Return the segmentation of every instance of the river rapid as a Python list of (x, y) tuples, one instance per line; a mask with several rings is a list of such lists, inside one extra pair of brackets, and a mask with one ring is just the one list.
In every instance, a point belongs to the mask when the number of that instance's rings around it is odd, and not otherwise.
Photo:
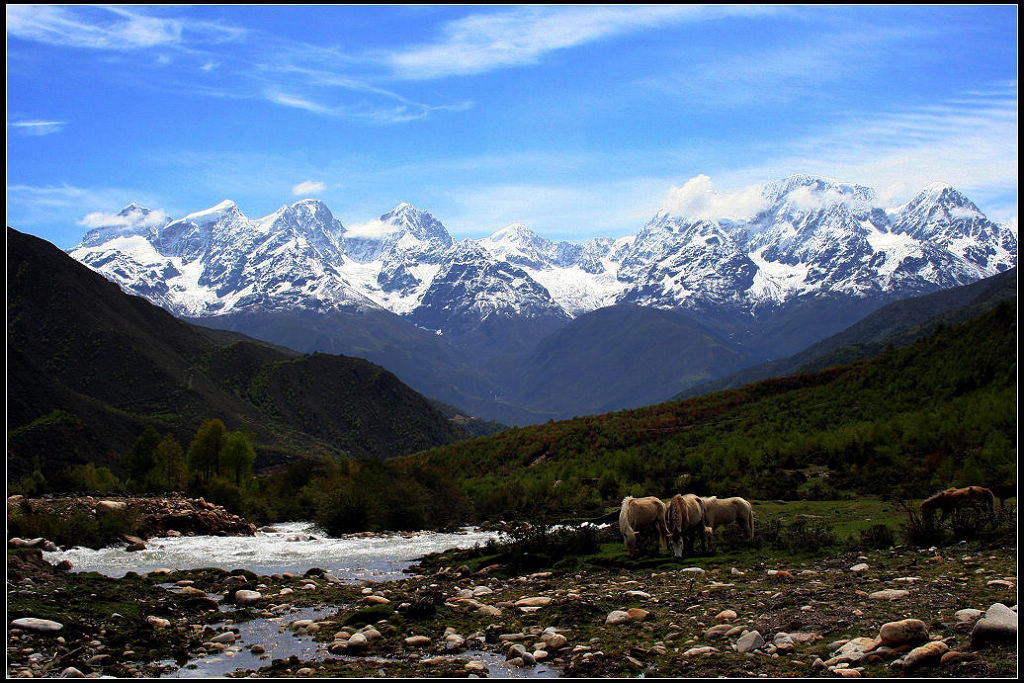
[(95, 550), (77, 547), (62, 551), (44, 553), (45, 559), (53, 565), (68, 559), (73, 565), (73, 571), (84, 572), (92, 571), (118, 578), (130, 571), (143, 573), (162, 568), (180, 570), (215, 567), (227, 570), (244, 569), (260, 575), (279, 573), (302, 574), (310, 568), (321, 568), (345, 581), (356, 583), (363, 580), (378, 581), (396, 580), (403, 576), (402, 570), (424, 555), (452, 548), (470, 548), (496, 538), (496, 533), (469, 529), (456, 533), (425, 532), (368, 536), (358, 535), (336, 538), (325, 535), (310, 522), (290, 522), (265, 527), (251, 537), (194, 536), (152, 538), (147, 541), (145, 550), (127, 552), (122, 545)]

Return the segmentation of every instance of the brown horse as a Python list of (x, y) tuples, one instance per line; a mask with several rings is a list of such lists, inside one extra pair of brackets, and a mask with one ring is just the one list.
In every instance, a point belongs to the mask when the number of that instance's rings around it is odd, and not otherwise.
[(693, 494), (677, 494), (671, 499), (666, 508), (665, 515), (665, 523), (668, 534), (668, 544), (675, 558), (682, 558), (693, 552), (696, 539), (700, 539), (706, 550), (706, 539), (705, 531), (706, 527), (704, 503), (700, 497)]
[(659, 551), (668, 534), (664, 523), (665, 505), (658, 497), (651, 496), (640, 498), (628, 496), (622, 500), (620, 511), (619, 524), (629, 557), (635, 557), (637, 553), (637, 538), (638, 534), (646, 535), (648, 530), (653, 529), (657, 542), (657, 547)]
[(950, 515), (969, 507), (978, 507), (990, 513), (994, 512), (994, 506), (995, 496), (990, 489), (978, 486), (970, 486), (961, 488), (951, 488), (935, 494), (921, 503), (922, 515), (927, 523), (933, 523), (936, 511), (941, 511), (940, 524), (946, 520)]
[(702, 497), (705, 511), (705, 532), (706, 540), (710, 543), (713, 528), (721, 525), (735, 522), (744, 532), (748, 541), (753, 540), (754, 536), (754, 518), (751, 504), (746, 500), (740, 497), (733, 497), (720, 499), (715, 496)]

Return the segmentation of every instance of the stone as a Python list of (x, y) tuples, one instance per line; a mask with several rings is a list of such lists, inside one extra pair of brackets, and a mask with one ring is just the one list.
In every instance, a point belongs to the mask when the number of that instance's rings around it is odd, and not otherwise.
[(868, 594), (869, 599), (882, 600), (894, 600), (905, 597), (909, 595), (909, 591), (901, 589), (885, 589)]
[(910, 670), (931, 662), (937, 662), (949, 649), (948, 645), (942, 641), (933, 641), (912, 650), (902, 659), (902, 665), (905, 670)]
[(518, 600), (513, 603), (515, 607), (540, 607), (548, 605), (552, 602), (553, 598), (545, 596), (539, 596), (535, 597), (529, 597)]
[(753, 630), (742, 635), (737, 641), (735, 646), (737, 651), (742, 653), (749, 652), (759, 649), (766, 643), (759, 631)]
[(737, 618), (737, 613), (730, 609), (726, 609), (717, 614), (713, 619), (715, 621), (730, 621)]
[(972, 624), (984, 615), (984, 611), (971, 608), (958, 610), (954, 615), (954, 621), (958, 624)]
[(630, 624), (633, 620), (627, 612), (619, 610), (614, 610), (608, 614), (605, 621), (606, 625), (619, 625)]
[(45, 619), (27, 617), (16, 619), (10, 623), (11, 627), (43, 633), (52, 633), (60, 631), (63, 627), (62, 623)]
[(646, 620), (650, 613), (646, 610), (639, 608), (631, 608), (626, 611), (632, 621), (637, 622)]
[(369, 641), (365, 634), (357, 632), (349, 637), (347, 641), (347, 647), (350, 649), (358, 649), (366, 646)]
[(165, 628), (170, 626), (170, 621), (166, 619), (154, 616), (147, 616), (146, 620), (149, 624), (155, 628)]
[(568, 643), (568, 639), (564, 635), (557, 633), (550, 633), (542, 636), (541, 638), (548, 650), (556, 650), (565, 647)]
[(833, 670), (833, 674), (842, 677), (861, 677), (862, 675), (859, 670), (855, 669), (845, 668), (838, 668)]
[(63, 678), (81, 678), (85, 677), (85, 674), (77, 668), (69, 666), (62, 671), (61, 676)]
[(235, 633), (231, 631), (227, 631), (217, 635), (210, 639), (210, 642), (217, 643), (225, 644), (229, 644), (233, 643), (238, 639)]
[(774, 636), (773, 643), (779, 653), (787, 653), (792, 652), (795, 648), (795, 641), (788, 633), (780, 632)]
[(917, 644), (927, 641), (929, 636), (928, 629), (923, 621), (911, 618), (884, 624), (881, 628), (879, 634), (882, 644), (893, 647), (910, 644)]
[(707, 629), (704, 633), (704, 637), (708, 639), (720, 638), (725, 636), (733, 627), (731, 624), (718, 624)]
[(257, 591), (247, 590), (237, 590), (234, 595), (235, 604), (240, 605), (248, 605), (256, 603), (263, 597), (262, 594)]
[(982, 648), (992, 643), (1007, 642), (1017, 642), (1017, 613), (1002, 603), (994, 603), (975, 624), (970, 636), (970, 644), (972, 649)]
[(407, 646), (414, 647), (425, 647), (430, 645), (431, 641), (429, 637), (421, 635), (414, 635), (405, 638), (404, 642)]
[(851, 572), (863, 572), (869, 569), (869, 565), (865, 563), (859, 563), (849, 568)]
[(380, 605), (385, 604), (389, 604), (390, 600), (382, 596), (374, 595), (368, 595), (362, 600), (369, 604)]

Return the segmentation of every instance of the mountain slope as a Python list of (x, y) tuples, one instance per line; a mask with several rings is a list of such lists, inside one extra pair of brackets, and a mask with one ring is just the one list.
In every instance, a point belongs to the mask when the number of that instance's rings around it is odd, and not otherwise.
[(669, 496), (680, 491), (761, 499), (834, 496), (834, 488), (890, 496), (920, 497), (938, 488), (969, 483), (1002, 488), (1016, 479), (1016, 302), (1014, 298), (963, 324), (945, 328), (907, 348), (892, 349), (873, 360), (748, 384), (740, 388), (637, 409), (515, 429), (401, 458), (396, 464), (456, 473), (482, 519), (499, 510), (517, 510), (526, 515), (580, 515), (583, 508), (600, 513), (628, 494)]
[(874, 357), (890, 346), (906, 346), (930, 335), (941, 325), (958, 324), (977, 316), (1004, 301), (1017, 297), (1017, 268), (971, 284), (892, 303), (867, 316), (847, 329), (823, 340), (792, 356), (746, 368), (738, 372), (692, 387), (672, 397), (678, 399), (733, 388), (764, 379), (811, 371)]
[(200, 421), (218, 416), (232, 429), (246, 425), (256, 433), (260, 464), (310, 453), (387, 457), (460, 438), (464, 432), (444, 418), (428, 401), (400, 383), (392, 374), (366, 361), (323, 354), (300, 356), (236, 334), (229, 345), (212, 341), (223, 334), (190, 326), (141, 298), (124, 294), (117, 286), (73, 260), (49, 243), (7, 228), (8, 313), (8, 476), (16, 477), (30, 469), (38, 456), (49, 467), (88, 462), (118, 467), (118, 454), (125, 453), (147, 424), (175, 434), (186, 446)]

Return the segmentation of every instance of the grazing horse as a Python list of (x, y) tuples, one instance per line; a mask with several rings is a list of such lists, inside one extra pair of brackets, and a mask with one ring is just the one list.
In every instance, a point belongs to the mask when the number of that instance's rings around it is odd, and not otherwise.
[(734, 522), (745, 532), (748, 541), (753, 540), (754, 534), (754, 525), (752, 507), (748, 501), (739, 497), (720, 499), (715, 496), (701, 498), (704, 504), (705, 514), (705, 534), (709, 543), (713, 527)]
[(939, 520), (939, 524), (945, 521), (950, 515), (966, 507), (979, 507), (990, 513), (994, 512), (995, 495), (991, 490), (980, 486), (969, 486), (962, 488), (951, 488), (935, 494), (921, 503), (922, 515), (928, 524), (933, 523), (936, 511), (940, 510), (942, 514)]
[(637, 533), (646, 533), (646, 530), (653, 528), (657, 541), (657, 547), (659, 551), (662, 543), (667, 538), (667, 532), (664, 521), (665, 505), (659, 498), (654, 496), (639, 498), (628, 496), (622, 500), (620, 511), (619, 524), (629, 557), (635, 557), (637, 553)]
[(681, 558), (693, 552), (695, 541), (699, 537), (706, 548), (706, 540), (705, 531), (706, 527), (704, 503), (700, 497), (693, 494), (677, 494), (671, 499), (666, 508), (665, 515), (665, 523), (668, 533), (668, 542), (674, 557)]

